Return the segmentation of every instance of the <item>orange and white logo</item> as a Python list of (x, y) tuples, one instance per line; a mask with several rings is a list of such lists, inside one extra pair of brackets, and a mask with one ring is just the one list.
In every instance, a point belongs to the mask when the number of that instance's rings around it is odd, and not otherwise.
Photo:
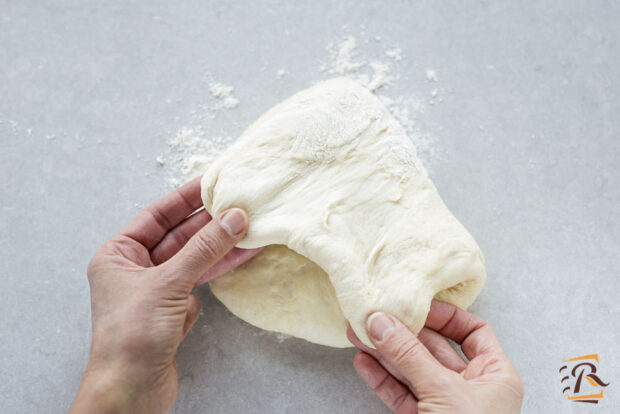
[(562, 393), (567, 395), (568, 400), (576, 402), (589, 403), (597, 404), (604, 396), (602, 388), (606, 387), (610, 384), (603, 382), (597, 373), (599, 362), (598, 354), (591, 354), (565, 360), (563, 365), (559, 371), (562, 376), (561, 383), (563, 387)]

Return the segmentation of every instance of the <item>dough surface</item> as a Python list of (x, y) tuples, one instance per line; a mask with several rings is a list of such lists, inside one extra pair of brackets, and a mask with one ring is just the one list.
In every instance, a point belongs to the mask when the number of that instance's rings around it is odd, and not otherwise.
[(433, 297), (466, 308), (472, 303), (482, 288), (485, 278), (484, 258), (474, 239), (448, 210), (415, 154), (415, 148), (403, 129), (374, 95), (351, 80), (340, 78), (322, 82), (299, 93), (270, 109), (245, 131), (238, 140), (219, 157), (202, 178), (202, 197), (206, 208), (213, 216), (233, 206), (245, 209), (250, 217), (250, 228), (239, 248), (270, 246), (249, 262), (210, 283), (213, 292), (235, 315), (258, 327), (303, 338), (316, 343), (337, 347), (351, 346), (346, 337), (347, 321), (364, 344), (372, 345), (366, 334), (365, 323), (368, 314), (381, 310), (394, 314), (416, 334), (423, 326)]

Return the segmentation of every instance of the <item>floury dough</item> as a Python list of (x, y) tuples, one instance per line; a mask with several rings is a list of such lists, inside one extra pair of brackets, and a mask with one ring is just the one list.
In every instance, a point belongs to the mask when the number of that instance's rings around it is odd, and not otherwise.
[(269, 246), (251, 261), (211, 282), (212, 291), (234, 314), (258, 327), (303, 338), (316, 343), (337, 347), (352, 346), (346, 337), (347, 322), (365, 344), (372, 346), (365, 329), (365, 321), (370, 314), (380, 310), (394, 314), (416, 334), (423, 326), (433, 297), (466, 309), (482, 289), (485, 278), (484, 258), (474, 239), (448, 210), (415, 154), (415, 148), (403, 129), (374, 95), (351, 80), (339, 78), (320, 83), (297, 94), (269, 110), (245, 131), (238, 140), (216, 160), (202, 178), (202, 197), (206, 208), (213, 216), (231, 207), (245, 208), (250, 218), (249, 232), (238, 247), (247, 248)]

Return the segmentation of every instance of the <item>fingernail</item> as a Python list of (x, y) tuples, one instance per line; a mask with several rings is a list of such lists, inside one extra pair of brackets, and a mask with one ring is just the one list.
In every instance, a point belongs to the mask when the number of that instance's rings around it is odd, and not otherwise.
[(372, 338), (377, 341), (382, 341), (393, 330), (395, 326), (392, 320), (385, 313), (381, 312), (374, 312), (367, 320), (367, 325), (369, 333)]
[(243, 232), (246, 226), (246, 216), (241, 209), (234, 208), (224, 212), (220, 217), (220, 221), (223, 228), (232, 236), (236, 236)]

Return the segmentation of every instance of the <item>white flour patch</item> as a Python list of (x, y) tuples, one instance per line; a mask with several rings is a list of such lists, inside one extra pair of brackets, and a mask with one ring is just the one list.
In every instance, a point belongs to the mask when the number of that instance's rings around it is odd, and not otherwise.
[(202, 107), (190, 111), (191, 124), (180, 128), (167, 141), (167, 149), (155, 159), (155, 166), (164, 169), (168, 187), (176, 188), (188, 181), (203, 174), (212, 162), (234, 139), (230, 136), (214, 131), (213, 122), (217, 116), (239, 105), (239, 101), (234, 95), (234, 87), (215, 81), (210, 73), (206, 71), (204, 79), (208, 87), (207, 101)]
[(234, 87), (230, 86), (217, 82), (212, 82), (208, 85), (212, 96), (218, 99), (223, 101), (223, 106), (228, 109), (236, 108), (239, 104), (239, 100), (233, 96)]
[(437, 82), (437, 75), (434, 69), (427, 69), (426, 72), (426, 79), (431, 82)]
[[(402, 74), (406, 75), (412, 73), (412, 67), (415, 62), (409, 62), (398, 45), (390, 44), (380, 36), (367, 34), (365, 27), (358, 36), (359, 40), (350, 33), (338, 40), (330, 42), (326, 45), (327, 57), (319, 66), (316, 81), (323, 80), (337, 76), (344, 76), (354, 80), (378, 96), (403, 127), (415, 145), (419, 158), (423, 161), (427, 168), (432, 167), (433, 160), (437, 157), (434, 137), (424, 130), (420, 124), (419, 117), (427, 110), (442, 101), (440, 93), (443, 89), (434, 87), (425, 98), (394, 93)], [(169, 187), (176, 187), (193, 178), (202, 175), (214, 159), (235, 140), (225, 133), (214, 133), (213, 122), (215, 118), (227, 111), (238, 107), (239, 101), (234, 94), (234, 87), (214, 80), (211, 74), (207, 72), (204, 79), (208, 87), (207, 103), (202, 107), (191, 112), (192, 121), (190, 125), (179, 129), (168, 141), (168, 149), (156, 158), (155, 165), (165, 170)], [(437, 71), (428, 68), (419, 79), (421, 83), (431, 82), (438, 83)], [(295, 77), (285, 67), (271, 67), (278, 82), (287, 77)], [(364, 48), (371, 47), (376, 50), (372, 53), (366, 53)]]
[(327, 50), (331, 60), (329, 65), (322, 65), (319, 70), (324, 71), (329, 68), (328, 73), (335, 75), (341, 75), (346, 76), (355, 80), (371, 91), (374, 92), (387, 85), (392, 81), (390, 74), (390, 67), (388, 63), (375, 59), (369, 61), (360, 57), (357, 46), (357, 40), (352, 36), (345, 36), (340, 43), (331, 42), (327, 46)]
[(385, 52), (385, 55), (392, 59), (396, 61), (401, 61), (402, 59), (402, 49), (400, 48), (393, 48), (395, 49), (390, 49)]
[(379, 89), (386, 85), (390, 82), (389, 67), (383, 63), (376, 61), (372, 61), (367, 65), (372, 71), (370, 75), (365, 74), (361, 74), (354, 79), (359, 83), (374, 93)]
[(168, 150), (156, 158), (157, 165), (161, 167), (165, 166), (168, 171), (168, 186), (175, 188), (190, 180), (203, 174), (215, 158), (233, 141), (232, 137), (226, 137), (220, 136), (216, 137), (210, 136), (207, 137), (203, 129), (181, 128), (168, 142)]
[(343, 75), (357, 72), (363, 65), (363, 63), (355, 61), (357, 53), (357, 44), (356, 39), (352, 36), (346, 36), (337, 46), (333, 43), (328, 44), (327, 48), (332, 57), (333, 63), (329, 73)]
[[(423, 131), (418, 121), (418, 117), (431, 107), (442, 100), (437, 99), (438, 89), (434, 88), (431, 92), (431, 99), (427, 100), (413, 96), (387, 94), (386, 89), (395, 84), (400, 77), (398, 70), (408, 67), (404, 64), (402, 49), (398, 47), (390, 47), (377, 57), (368, 58), (358, 50), (358, 44), (367, 44), (367, 40), (358, 42), (354, 36), (348, 35), (339, 42), (330, 42), (326, 48), (331, 59), (318, 70), (323, 71), (329, 68), (328, 73), (346, 76), (356, 81), (379, 97), (393, 115), (403, 127), (413, 142), (417, 150), (417, 154), (428, 168), (436, 156), (434, 138), (428, 133)], [(426, 81), (438, 82), (436, 71), (429, 69), (426, 73)], [(377, 42), (382, 40), (381, 36), (373, 37)]]

